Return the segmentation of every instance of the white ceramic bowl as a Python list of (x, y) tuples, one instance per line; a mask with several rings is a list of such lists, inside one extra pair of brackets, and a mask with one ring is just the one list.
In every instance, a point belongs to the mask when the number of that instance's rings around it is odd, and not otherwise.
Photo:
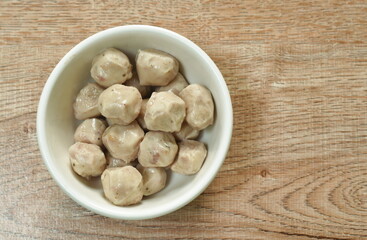
[[(204, 191), (214, 178), (221, 166), (226, 156), (230, 143), (232, 132), (233, 117), (231, 99), (225, 81), (215, 64), (205, 52), (192, 42), (179, 34), (162, 28), (140, 25), (131, 25), (113, 28), (100, 32), (84, 40), (68, 52), (57, 65), (47, 80), (40, 99), (37, 116), (37, 132), (40, 151), (49, 171), (58, 184), (71, 198), (84, 207), (98, 214), (113, 218), (132, 220), (154, 218), (170, 213), (186, 205)], [(78, 92), (90, 78), (90, 70), (93, 57), (103, 49), (109, 47), (115, 47), (120, 49), (124, 52), (133, 60), (138, 49), (145, 48), (153, 48), (162, 50), (175, 56), (180, 61), (180, 70), (190, 83), (198, 83), (206, 86), (211, 92), (215, 101), (216, 113), (214, 125), (205, 130), (200, 139), (207, 144), (208, 151), (206, 161), (198, 174), (191, 176), (184, 176), (177, 174), (171, 174), (168, 184), (163, 191), (143, 200), (140, 204), (127, 207), (114, 206), (104, 196), (99, 179), (89, 182), (76, 175), (71, 169), (68, 157), (68, 149), (73, 143), (73, 135), (77, 122), (73, 116), (73, 102)]]

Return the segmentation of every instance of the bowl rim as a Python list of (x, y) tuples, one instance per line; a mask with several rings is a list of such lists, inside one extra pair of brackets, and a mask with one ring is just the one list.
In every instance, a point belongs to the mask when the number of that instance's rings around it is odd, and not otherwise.
[[(211, 58), (198, 46), (193, 42), (185, 37), (177, 33), (167, 29), (159, 27), (147, 25), (125, 25), (107, 29), (93, 34), (76, 45), (60, 60), (51, 73), (43, 88), (39, 102), (37, 112), (37, 135), (39, 148), (44, 162), (49, 172), (55, 181), (68, 196), (80, 205), (87, 209), (100, 215), (116, 219), (137, 220), (149, 219), (159, 217), (175, 211), (188, 204), (196, 198), (206, 189), (216, 176), (226, 157), (231, 142), (233, 126), (233, 112), (231, 99), (228, 88), (222, 75), (218, 68)], [(109, 34), (122, 31), (132, 31), (130, 30), (152, 31), (167, 35), (176, 39), (198, 52), (214, 73), (223, 92), (225, 101), (223, 103), (226, 110), (226, 120), (223, 127), (226, 129), (226, 134), (223, 136), (225, 145), (221, 147), (216, 154), (218, 161), (211, 165), (210, 176), (200, 179), (200, 183), (191, 188), (190, 193), (160, 208), (152, 209), (152, 211), (137, 211), (133, 214), (124, 212), (106, 211), (107, 210), (89, 202), (83, 202), (77, 194), (73, 193), (72, 189), (61, 181), (62, 175), (57, 172), (55, 167), (52, 163), (51, 156), (46, 137), (46, 111), (48, 108), (48, 101), (53, 88), (58, 78), (68, 63), (78, 52), (86, 47), (95, 40)]]

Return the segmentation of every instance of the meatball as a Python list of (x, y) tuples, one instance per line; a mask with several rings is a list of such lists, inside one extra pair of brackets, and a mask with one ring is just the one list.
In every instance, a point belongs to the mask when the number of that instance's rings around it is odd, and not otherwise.
[(144, 167), (165, 167), (171, 164), (175, 157), (178, 150), (178, 147), (172, 134), (163, 132), (156, 132), (153, 131), (146, 133), (146, 134), (143, 140), (140, 144), (140, 147), (138, 155), (138, 160), (140, 164)]
[(169, 91), (174, 93), (177, 95), (186, 87), (189, 85), (185, 78), (184, 78), (182, 74), (178, 73), (176, 77), (167, 85), (166, 86), (158, 87), (156, 90), (156, 92)]
[(82, 122), (77, 128), (74, 134), (74, 140), (77, 142), (81, 142), (95, 144), (99, 146), (102, 146), (102, 135), (106, 128), (106, 124), (102, 120), (95, 118), (90, 118), (92, 119), (87, 119)]
[(69, 148), (69, 156), (72, 168), (79, 175), (83, 177), (88, 178), (101, 175), (106, 165), (106, 160), (104, 154), (98, 145), (78, 142), (74, 144)]
[(173, 80), (176, 76), (178, 72), (179, 68), (179, 63), (174, 57), (169, 54), (162, 51), (157, 50), (153, 49), (147, 49), (143, 50), (139, 50), (136, 60), (136, 66), (140, 82), (140, 84), (144, 86), (148, 85), (157, 86), (165, 86)]
[(136, 88), (117, 84), (115, 84), (103, 91), (98, 100), (98, 107), (103, 116), (107, 118), (115, 118), (121, 120), (121, 124), (125, 125), (129, 124), (135, 120), (139, 114), (141, 108), (142, 98), (139, 92)]
[(191, 84), (181, 91), (179, 95), (185, 102), (187, 111), (186, 120), (189, 125), (195, 129), (200, 130), (204, 129), (213, 123), (214, 119), (214, 105), (212, 97), (210, 91), (206, 88), (198, 84)]
[(197, 173), (200, 169), (205, 159), (207, 154), (207, 150), (204, 144), (198, 141), (192, 140), (186, 140), (179, 143), (179, 151), (174, 163), (171, 166), (171, 170), (175, 172), (180, 174), (189, 175)]
[(160, 92), (158, 93), (154, 92), (151, 97), (147, 103), (145, 116), (144, 118), (146, 125), (149, 130), (163, 131), (168, 132), (172, 132), (179, 131), (184, 120), (186, 115), (185, 102), (178, 96), (171, 92)]
[(113, 125), (107, 128), (104, 133), (102, 137), (103, 144), (114, 158), (120, 159), (128, 163), (136, 159), (139, 149), (139, 145), (142, 140), (144, 136), (144, 131), (140, 127), (136, 121), (135, 121), (129, 125), (124, 126), (122, 125)]
[(194, 129), (185, 121), (184, 121), (181, 127), (180, 131), (176, 132), (173, 133), (175, 138), (180, 141), (187, 139), (195, 139), (199, 136), (200, 132), (199, 130)]
[(73, 106), (74, 108), (74, 112), (75, 118), (79, 120), (83, 120), (89, 118), (96, 117), (100, 115), (100, 112), (98, 108), (98, 99), (100, 95), (103, 91), (104, 89), (99, 86), (95, 83), (88, 83), (85, 87), (81, 89), (77, 96)]
[(91, 71), (91, 75), (94, 80), (100, 85), (104, 87), (108, 87), (114, 84), (119, 84), (123, 83), (128, 79), (132, 78), (132, 66), (129, 61), (128, 57), (122, 52), (114, 48), (108, 48), (96, 56), (93, 60)]
[(158, 192), (162, 190), (165, 187), (166, 183), (167, 175), (165, 169), (163, 168), (150, 167), (146, 168), (142, 166), (139, 164), (137, 167), (137, 169), (141, 174), (143, 178), (143, 192), (144, 196), (148, 196)]
[(137, 74), (138, 73), (134, 72), (132, 78), (128, 80), (124, 83), (124, 85), (133, 87), (137, 88), (137, 89), (140, 93), (143, 98), (148, 97), (149, 97), (152, 92), (152, 87), (150, 86), (144, 86), (140, 85), (139, 79)]
[(127, 163), (126, 161), (116, 158), (114, 158), (108, 151), (106, 154), (107, 168), (112, 168), (119, 167), (130, 166), (132, 165), (131, 162)]
[(138, 203), (142, 200), (143, 194), (143, 180), (142, 176), (138, 170), (131, 166), (126, 166), (124, 167), (110, 168), (105, 170), (102, 175), (101, 178), (103, 188), (106, 198), (116, 205), (125, 206), (134, 204)]
[(147, 128), (144, 118), (145, 116), (147, 103), (149, 99), (143, 99), (141, 107), (141, 110), (137, 118), (137, 120), (140, 126), (145, 130), (147, 130)]

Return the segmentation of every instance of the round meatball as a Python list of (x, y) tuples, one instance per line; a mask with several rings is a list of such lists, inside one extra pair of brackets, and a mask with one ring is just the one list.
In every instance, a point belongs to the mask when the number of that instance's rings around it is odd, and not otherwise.
[(81, 142), (95, 144), (99, 146), (102, 146), (102, 135), (106, 128), (106, 124), (102, 120), (95, 118), (90, 118), (92, 119), (87, 119), (82, 122), (77, 128), (74, 134), (74, 140), (77, 142)]
[(79, 175), (83, 177), (88, 178), (101, 175), (106, 165), (106, 160), (104, 154), (98, 145), (91, 144), (78, 142), (74, 144), (69, 148), (69, 156), (72, 168)]
[(210, 91), (206, 88), (198, 84), (191, 84), (181, 91), (179, 95), (183, 100), (185, 102), (187, 111), (186, 120), (189, 125), (195, 129), (200, 130), (204, 129), (213, 123), (214, 119), (214, 105), (212, 97)]
[(148, 97), (149, 97), (152, 92), (152, 87), (150, 86), (144, 86), (140, 85), (140, 82), (138, 76), (136, 72), (134, 72), (132, 78), (128, 80), (124, 83), (124, 85), (133, 87), (137, 88), (137, 89), (140, 93), (143, 98)]
[(200, 132), (200, 131), (193, 128), (185, 121), (184, 121), (181, 127), (180, 131), (176, 132), (173, 133), (175, 138), (180, 141), (187, 139), (195, 139), (199, 136)]
[(142, 200), (143, 194), (143, 179), (141, 174), (134, 167), (130, 166), (124, 166), (126, 167), (109, 168), (104, 171), (101, 177), (102, 184), (105, 196), (110, 201), (115, 205), (124, 206), (130, 205), (138, 203)]
[(165, 169), (163, 168), (150, 167), (146, 168), (142, 166), (139, 164), (137, 167), (137, 169), (141, 174), (143, 178), (143, 192), (144, 196), (148, 196), (158, 192), (162, 190), (165, 187), (166, 183), (167, 175)]
[(98, 107), (103, 116), (107, 118), (115, 118), (121, 120), (121, 124), (125, 125), (129, 124), (135, 120), (139, 114), (141, 108), (142, 98), (139, 92), (136, 88), (117, 84), (115, 84), (103, 91), (98, 100)]
[(178, 147), (172, 134), (163, 132), (155, 132), (151, 131), (146, 134), (143, 140), (140, 144), (140, 147), (138, 156), (138, 160), (140, 164), (144, 167), (166, 167), (172, 163), (178, 151)]
[(171, 92), (160, 92), (158, 93), (154, 92), (151, 97), (147, 103), (145, 116), (144, 118), (146, 125), (149, 130), (154, 130), (158, 131), (171, 132), (179, 131), (184, 120), (186, 115), (185, 102), (178, 96)]
[(136, 66), (140, 82), (140, 84), (144, 86), (148, 85), (157, 86), (165, 86), (173, 80), (176, 76), (178, 72), (179, 68), (179, 63), (174, 57), (169, 54), (159, 50), (151, 49), (146, 49), (144, 50), (139, 50), (136, 60)]
[(171, 166), (171, 170), (177, 173), (187, 175), (191, 175), (197, 173), (200, 169), (205, 159), (207, 154), (207, 150), (204, 144), (198, 141), (192, 140), (187, 140), (179, 143), (179, 151), (175, 161)]
[(85, 119), (99, 116), (101, 114), (98, 108), (98, 99), (100, 95), (103, 91), (104, 89), (99, 86), (95, 83), (88, 83), (85, 87), (81, 89), (77, 96), (73, 106), (74, 108), (74, 112), (75, 118), (79, 120), (83, 120)]
[(147, 103), (149, 99), (143, 99), (141, 107), (141, 110), (137, 118), (137, 120), (140, 126), (145, 130), (147, 130), (147, 128), (144, 118), (145, 116)]
[(123, 83), (128, 79), (132, 78), (132, 66), (129, 61), (128, 57), (122, 52), (114, 48), (108, 48), (96, 56), (93, 60), (91, 71), (91, 75), (94, 80), (100, 85), (104, 87), (108, 87), (114, 84), (119, 84)]
[(106, 154), (107, 168), (112, 168), (119, 167), (130, 166), (132, 165), (130, 161), (129, 163), (121, 159), (115, 158), (108, 152)]
[(102, 137), (103, 144), (114, 158), (120, 159), (128, 163), (136, 159), (139, 149), (139, 145), (142, 140), (144, 136), (144, 131), (140, 127), (136, 121), (135, 121), (129, 125), (124, 126), (122, 125), (113, 125), (107, 128), (104, 133)]
[(174, 93), (177, 95), (186, 87), (189, 85), (188, 83), (181, 73), (178, 73), (176, 77), (167, 85), (156, 88), (156, 92), (169, 91)]

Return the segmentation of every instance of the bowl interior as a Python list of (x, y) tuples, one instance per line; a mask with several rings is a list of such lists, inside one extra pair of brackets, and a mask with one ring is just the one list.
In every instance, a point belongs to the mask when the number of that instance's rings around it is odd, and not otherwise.
[[(68, 195), (83, 206), (97, 213), (110, 217), (126, 219), (142, 219), (160, 216), (175, 210), (191, 201), (204, 190), (214, 177), (222, 164), (229, 146), (232, 130), (232, 108), (228, 91), (222, 76), (215, 65), (203, 51), (190, 41), (177, 34), (160, 28), (144, 26), (126, 26), (103, 31), (85, 40), (72, 49), (59, 63), (50, 76), (41, 97), (38, 116), (38, 130), (40, 149), (49, 170), (55, 179)], [(208, 146), (208, 153), (205, 163), (198, 174), (191, 176), (185, 176), (172, 173), (164, 190), (144, 200), (140, 204), (127, 207), (119, 207), (113, 205), (104, 197), (99, 178), (88, 182), (73, 173), (68, 158), (68, 149), (73, 143), (73, 136), (77, 123), (73, 116), (73, 102), (79, 90), (91, 79), (90, 74), (91, 63), (94, 56), (99, 52), (108, 47), (114, 47), (124, 51), (133, 62), (137, 50), (143, 48), (153, 48), (162, 50), (175, 56), (180, 62), (180, 70), (190, 83), (199, 83), (211, 90), (216, 106), (215, 124), (204, 131), (200, 139)]]

